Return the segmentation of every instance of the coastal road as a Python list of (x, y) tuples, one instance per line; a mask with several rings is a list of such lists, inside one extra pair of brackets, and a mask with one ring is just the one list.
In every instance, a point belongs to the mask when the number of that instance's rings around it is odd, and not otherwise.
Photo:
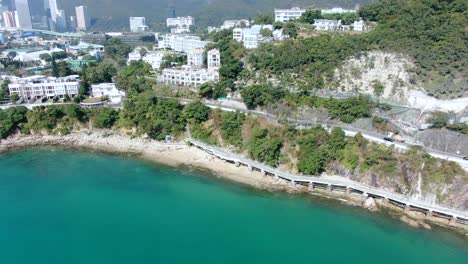
[[(384, 140), (385, 135), (370, 131), (355, 128), (347, 125), (317, 122), (306, 120), (302, 120), (290, 118), (286, 118), (287, 122), (295, 124), (300, 128), (307, 128), (320, 125), (329, 131), (334, 127), (339, 127), (345, 132), (346, 136), (354, 137), (357, 133), (361, 133), (367, 140), (377, 143), (389, 146), (393, 146), (398, 150), (405, 151), (414, 146), (423, 148), (427, 153), (433, 157), (450, 161), (452, 161), (458, 164), (466, 171), (468, 171), (468, 161), (461, 156), (432, 149), (413, 144), (405, 143), (392, 142)], [(219, 109), (223, 111), (228, 111), (233, 112), (237, 111), (250, 114), (254, 114), (266, 118), (266, 119), (276, 123), (281, 123), (277, 116), (261, 111), (251, 110), (241, 107), (223, 105), (212, 100), (201, 100), (205, 105), (213, 109)], [(183, 104), (187, 104), (195, 100), (187, 99), (173, 98), (179, 100)]]

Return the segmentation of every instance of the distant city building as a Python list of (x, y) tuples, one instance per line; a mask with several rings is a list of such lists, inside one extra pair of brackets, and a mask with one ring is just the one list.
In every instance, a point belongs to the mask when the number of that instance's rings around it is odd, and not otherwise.
[(55, 0), (48, 0), (49, 3), (50, 15), (51, 20), (55, 23), (57, 22), (56, 20), (58, 12), (58, 8), (57, 1)]
[(203, 66), (203, 59), (204, 49), (202, 48), (196, 48), (191, 51), (187, 53), (187, 65), (195, 67), (199, 67)]
[(76, 16), (70, 16), (69, 23), (69, 27), (70, 31), (73, 31), (77, 29), (77, 20)]
[(66, 30), (67, 26), (65, 12), (64, 10), (58, 10), (58, 12), (56, 15), (56, 19), (55, 26), (54, 30), (60, 32), (62, 32)]
[(335, 14), (352, 13), (356, 13), (356, 10), (350, 9), (344, 9), (340, 7), (334, 7), (336, 8), (328, 9), (322, 9), (321, 12), (323, 14)]
[(110, 102), (114, 104), (118, 104), (122, 102), (125, 97), (125, 92), (121, 91), (118, 90), (115, 84), (116, 83), (102, 83), (98, 84), (92, 84), (91, 87), (91, 96), (94, 97), (101, 97), (106, 96), (108, 97)]
[(167, 18), (166, 23), (168, 28), (169, 27), (189, 27), (193, 25), (194, 25), (194, 18), (190, 16), (186, 16), (188, 17), (181, 17), (171, 18)]
[(79, 88), (79, 75), (73, 75), (71, 76), (57, 78), (53, 77), (37, 76), (15, 79), (8, 85), (10, 94), (16, 94), (26, 100), (34, 100), (44, 98), (52, 98), (57, 97), (62, 98), (66, 95), (72, 97), (78, 94)]
[(170, 34), (162, 35), (162, 39), (158, 42), (159, 48), (166, 49), (170, 49), (174, 51), (188, 53), (197, 48), (203, 48), (210, 42), (206, 41), (202, 41), (199, 36), (184, 35)]
[(15, 12), (11, 11), (4, 11), (2, 14), (4, 25), (7, 28), (14, 28), (18, 27), (16, 25)]
[(314, 22), (315, 29), (320, 31), (333, 30), (338, 30), (340, 26), (341, 22), (337, 20), (319, 19), (315, 19)]
[(131, 17), (129, 18), (130, 26), (130, 31), (133, 32), (143, 32), (147, 30), (148, 26), (147, 26), (145, 21), (145, 17)]
[(217, 49), (211, 49), (213, 50), (209, 50), (207, 54), (207, 65), (209, 70), (218, 70), (221, 65), (221, 58), (220, 51)]
[(271, 25), (255, 25), (250, 28), (235, 28), (233, 31), (233, 39), (239, 42), (242, 42), (244, 47), (248, 49), (254, 49), (258, 47), (261, 43), (269, 42), (274, 38), (270, 37), (265, 37), (261, 35), (262, 28), (263, 29), (267, 29), (273, 32), (273, 26)]
[(86, 34), (81, 37), (81, 39), (83, 42), (95, 44), (104, 44), (107, 39), (107, 36), (103, 33), (89, 33), (91, 34)]
[(32, 29), (32, 23), (30, 9), (28, 0), (15, 0), (16, 12), (17, 17), (16, 20), (17, 21), (16, 26), (20, 28), (28, 29)]
[(290, 9), (275, 9), (275, 22), (283, 22), (283, 23), (288, 21), (300, 18), (307, 10), (306, 9), (302, 9), (298, 7), (294, 7)]
[(80, 31), (85, 31), (89, 28), (91, 24), (91, 20), (87, 6), (77, 6), (75, 9), (76, 13), (77, 25), (77, 30)]

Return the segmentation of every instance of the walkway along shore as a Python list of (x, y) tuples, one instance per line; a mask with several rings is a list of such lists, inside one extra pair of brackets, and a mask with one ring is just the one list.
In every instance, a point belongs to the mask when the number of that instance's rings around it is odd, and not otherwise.
[(288, 172), (282, 171), (232, 153), (228, 153), (218, 148), (199, 141), (190, 137), (186, 139), (190, 144), (211, 154), (222, 160), (235, 164), (238, 166), (247, 166), (251, 171), (255, 170), (259, 171), (264, 175), (282, 179), (288, 181), (294, 186), (295, 184), (306, 186), (311, 190), (315, 188), (323, 188), (331, 192), (335, 189), (339, 189), (344, 191), (348, 196), (352, 193), (357, 193), (361, 194), (365, 197), (369, 197), (381, 199), (387, 203), (393, 204), (405, 210), (405, 212), (416, 211), (425, 213), (427, 217), (437, 217), (449, 220), (451, 225), (458, 223), (464, 225), (468, 226), (468, 213), (435, 205), (411, 199), (407, 197), (375, 188), (366, 186), (344, 178), (332, 178), (316, 176), (305, 176), (295, 175)]

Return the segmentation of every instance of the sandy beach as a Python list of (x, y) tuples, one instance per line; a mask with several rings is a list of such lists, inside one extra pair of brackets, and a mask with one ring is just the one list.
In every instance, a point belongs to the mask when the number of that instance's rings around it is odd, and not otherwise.
[(218, 159), (203, 151), (197, 148), (188, 146), (185, 142), (165, 143), (143, 138), (132, 138), (126, 135), (107, 131), (93, 131), (93, 133), (89, 133), (82, 131), (63, 136), (45, 135), (16, 135), (8, 138), (0, 142), (0, 152), (21, 148), (35, 146), (59, 146), (75, 148), (84, 148), (107, 153), (129, 154), (159, 163), (175, 167), (182, 166), (187, 166), (202, 169), (207, 169), (213, 172), (214, 175), (261, 189), (276, 190), (295, 191), (295, 189), (288, 185), (285, 181), (263, 176), (258, 172), (249, 170), (245, 167), (238, 167)]

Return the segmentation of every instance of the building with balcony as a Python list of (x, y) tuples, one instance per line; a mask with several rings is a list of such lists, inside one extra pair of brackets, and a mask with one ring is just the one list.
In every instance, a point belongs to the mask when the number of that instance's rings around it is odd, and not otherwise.
[(300, 18), (307, 10), (308, 9), (302, 9), (298, 7), (294, 7), (290, 9), (275, 9), (275, 22), (282, 22), (284, 23), (289, 21), (292, 20)]
[(271, 25), (255, 25), (250, 28), (235, 28), (233, 31), (233, 39), (239, 42), (242, 42), (244, 47), (248, 49), (255, 49), (262, 43), (268, 42), (274, 39), (271, 37), (266, 37), (262, 36), (261, 32), (263, 29), (267, 29), (273, 32), (273, 26)]
[(116, 83), (101, 83), (99, 84), (95, 84), (91, 85), (91, 96), (94, 97), (100, 97), (107, 96), (109, 99), (110, 103), (115, 104), (120, 104), (123, 100), (125, 97), (125, 92), (121, 91), (118, 90), (115, 84)]
[(203, 48), (210, 42), (201, 40), (200, 37), (191, 35), (168, 34), (162, 36), (158, 43), (159, 48), (164, 49), (170, 49), (174, 51), (188, 53), (197, 48)]
[(195, 68), (185, 65), (179, 68), (168, 68), (163, 70), (162, 77), (163, 82), (170, 85), (174, 85), (192, 87), (196, 87), (202, 84), (210, 81), (215, 82), (219, 81), (219, 72), (216, 70)]
[(315, 19), (313, 24), (316, 30), (323, 31), (334, 30), (338, 30), (341, 24), (341, 21), (337, 20), (321, 19)]
[(8, 86), (10, 94), (16, 94), (26, 100), (34, 100), (44, 98), (52, 98), (57, 97), (62, 98), (66, 95), (72, 97), (78, 94), (79, 90), (79, 84), (80, 84), (78, 75), (73, 75), (65, 77), (59, 77), (59, 78), (36, 75), (36, 76), (14, 79)]

